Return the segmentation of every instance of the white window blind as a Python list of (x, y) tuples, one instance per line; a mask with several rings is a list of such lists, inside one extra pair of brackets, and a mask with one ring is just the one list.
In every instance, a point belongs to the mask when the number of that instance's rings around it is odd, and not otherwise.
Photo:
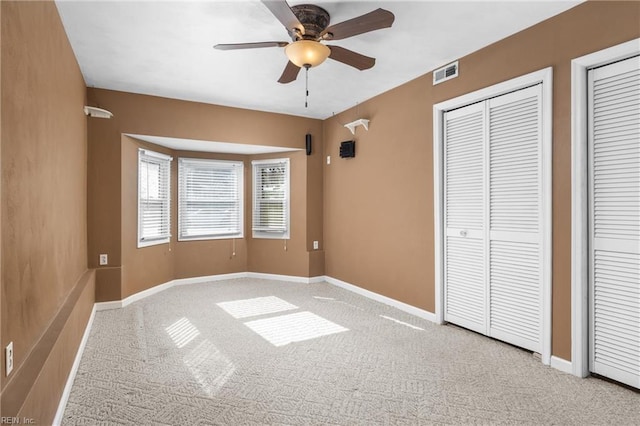
[(138, 247), (142, 247), (169, 242), (170, 238), (170, 166), (172, 158), (166, 155), (143, 149), (139, 149), (138, 156)]
[(181, 241), (185, 240), (227, 238), (243, 237), (243, 163), (234, 161), (180, 158), (178, 163), (179, 169), (178, 237)]
[(253, 236), (257, 238), (289, 238), (290, 205), (289, 194), (290, 179), (289, 174), (289, 159), (279, 159), (275, 160), (261, 160), (252, 162), (253, 170)]

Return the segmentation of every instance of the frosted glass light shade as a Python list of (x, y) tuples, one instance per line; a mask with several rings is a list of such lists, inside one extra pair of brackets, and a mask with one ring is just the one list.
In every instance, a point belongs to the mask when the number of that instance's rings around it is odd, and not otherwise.
[(302, 68), (307, 65), (313, 67), (318, 65), (325, 61), (331, 52), (328, 47), (318, 42), (309, 40), (301, 40), (288, 44), (285, 48), (285, 53), (290, 61), (297, 66)]

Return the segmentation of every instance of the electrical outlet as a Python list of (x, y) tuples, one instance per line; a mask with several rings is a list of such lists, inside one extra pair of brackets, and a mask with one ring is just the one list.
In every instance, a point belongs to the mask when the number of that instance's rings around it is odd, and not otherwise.
[(317, 241), (313, 241), (313, 248), (314, 250), (318, 250), (319, 248), (319, 242)]
[(102, 265), (108, 265), (108, 255), (106, 254), (100, 254), (99, 257), (99, 264)]
[(331, 157), (329, 156), (327, 156), (326, 161), (326, 162), (328, 166), (331, 162)]
[(13, 342), (11, 342), (6, 346), (5, 353), (6, 375), (7, 376), (10, 374), (13, 369)]

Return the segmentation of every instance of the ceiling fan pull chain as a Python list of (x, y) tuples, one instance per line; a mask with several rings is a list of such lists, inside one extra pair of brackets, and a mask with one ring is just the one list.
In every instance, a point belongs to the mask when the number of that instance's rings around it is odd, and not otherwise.
[(305, 76), (305, 108), (309, 107), (308, 106), (308, 97), (309, 93), (308, 88), (308, 76), (309, 66), (305, 67), (306, 71)]

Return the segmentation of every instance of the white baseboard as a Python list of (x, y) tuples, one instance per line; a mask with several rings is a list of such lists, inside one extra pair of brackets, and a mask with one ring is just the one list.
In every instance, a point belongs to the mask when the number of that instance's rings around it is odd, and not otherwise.
[(571, 362), (558, 357), (552, 356), (551, 357), (550, 362), (550, 366), (556, 369), (569, 374), (573, 374), (573, 370)]
[(67, 403), (79, 366), (82, 356), (90, 334), (96, 311), (97, 311), (95, 303), (86, 326), (71, 369), (68, 376), (53, 422), (53, 425), (58, 426), (62, 423), (62, 420)]
[(436, 322), (436, 316), (435, 314), (396, 300), (365, 289), (329, 276), (325, 276), (324, 280), (331, 284), (345, 289), (371, 299), (383, 303), (401, 310), (408, 313), (435, 323)]
[(363, 296), (394, 307), (408, 313), (433, 322), (437, 322), (435, 314), (396, 300), (365, 289), (329, 276), (304, 277), (296, 276), (250, 272), (241, 272), (239, 273), (233, 273), (177, 279), (164, 283), (132, 295), (120, 301), (99, 302), (94, 305), (96, 311), (123, 308), (130, 304), (175, 286), (195, 284), (241, 278), (251, 278), (273, 280), (308, 284), (315, 283), (326, 282), (353, 292)]
[(215, 275), (178, 279), (174, 280), (174, 285), (184, 285), (208, 282), (244, 278), (250, 278), (274, 280), (301, 283), (316, 283), (323, 282), (325, 278), (324, 276), (310, 277), (306, 277), (286, 275), (262, 273), (250, 272), (240, 272), (238, 273), (234, 273)]
[(215, 275), (187, 278), (177, 279), (173, 280), (174, 285), (186, 285), (202, 283), (216, 281), (228, 280), (233, 279), (244, 278), (248, 277), (246, 272), (241, 272), (239, 273), (232, 273)]
[(131, 295), (124, 299), (119, 301), (99, 302), (95, 303), (95, 310), (99, 311), (122, 308), (127, 306), (132, 303), (171, 288), (175, 286), (195, 284), (242, 278), (252, 278), (274, 280), (301, 283), (317, 283), (325, 281), (325, 276), (310, 277), (306, 277), (250, 272), (241, 272), (237, 273), (233, 273), (205, 276), (177, 279), (161, 284)]
[(170, 288), (174, 286), (174, 280), (161, 284), (131, 295), (126, 298), (122, 300), (122, 307), (125, 307), (130, 304), (145, 298), (163, 291)]
[(273, 280), (290, 282), (310, 284), (308, 283), (315, 283), (324, 281), (324, 277), (305, 277), (264, 273), (248, 272), (246, 276), (249, 278)]
[(107, 302), (96, 302), (94, 305), (95, 310), (98, 311), (109, 310), (114, 309), (118, 309), (123, 307), (123, 301), (111, 301)]
[[(329, 283), (382, 303), (392, 306), (410, 314), (414, 315), (432, 322), (437, 323), (437, 319), (435, 314), (379, 294), (340, 280), (329, 276), (325, 276), (324, 280)], [(572, 363), (559, 357), (551, 356), (549, 365), (553, 368), (569, 374), (573, 374)]]

